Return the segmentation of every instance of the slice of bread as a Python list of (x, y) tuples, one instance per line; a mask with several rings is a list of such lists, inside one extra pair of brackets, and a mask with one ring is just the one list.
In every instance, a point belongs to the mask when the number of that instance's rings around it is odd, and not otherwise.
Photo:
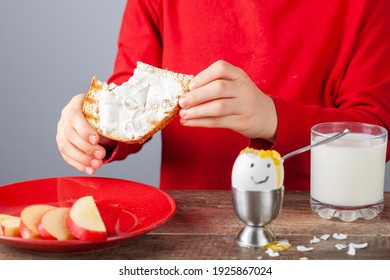
[(93, 77), (90, 87), (83, 104), (83, 112), (87, 120), (96, 131), (101, 135), (114, 140), (131, 144), (139, 143), (142, 144), (154, 134), (166, 126), (175, 116), (179, 110), (178, 102), (180, 97), (188, 91), (188, 85), (193, 76), (174, 72), (158, 68), (141, 62), (137, 62), (137, 67), (134, 71), (134, 75), (126, 82), (121, 85), (108, 84)]

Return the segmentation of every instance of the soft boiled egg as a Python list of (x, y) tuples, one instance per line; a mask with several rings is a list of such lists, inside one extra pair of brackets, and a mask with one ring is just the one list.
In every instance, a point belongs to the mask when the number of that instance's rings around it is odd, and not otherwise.
[(235, 161), (232, 172), (232, 187), (252, 191), (279, 189), (283, 184), (284, 176), (283, 161), (279, 153), (273, 150), (258, 150), (251, 148), (247, 148), (242, 150)]

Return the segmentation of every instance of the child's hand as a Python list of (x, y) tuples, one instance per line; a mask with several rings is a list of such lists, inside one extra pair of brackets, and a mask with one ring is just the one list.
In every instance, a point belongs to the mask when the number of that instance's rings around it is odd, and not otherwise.
[(191, 82), (190, 87), (190, 91), (181, 98), (179, 102), (182, 109), (180, 111), (181, 123), (186, 126), (199, 127), (209, 127), (228, 128), (238, 132), (249, 138), (262, 138), (270, 141), (274, 140), (277, 124), (277, 116), (273, 101), (270, 97), (264, 94), (253, 82), (242, 69), (236, 67), (224, 61), (217, 61), (194, 77)]
[(86, 120), (82, 112), (82, 104), (86, 94), (79, 94), (72, 98), (72, 99), (62, 111), (60, 119), (57, 126), (57, 132), (56, 139), (59, 150), (62, 156), (67, 163), (82, 172), (89, 174), (95, 173), (96, 169), (100, 168), (102, 164), (102, 159), (106, 156), (106, 151), (104, 147), (98, 144), (101, 137), (97, 133), (89, 124)]

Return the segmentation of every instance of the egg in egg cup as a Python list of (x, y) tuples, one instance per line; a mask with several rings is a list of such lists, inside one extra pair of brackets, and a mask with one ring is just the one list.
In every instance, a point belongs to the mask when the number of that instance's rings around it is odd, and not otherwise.
[(233, 166), (232, 175), (232, 198), (234, 211), (241, 221), (246, 224), (236, 237), (236, 243), (243, 247), (262, 247), (277, 240), (275, 234), (267, 227), (279, 214), (282, 207), (284, 192), (283, 182), (284, 176), (283, 160), (277, 151), (271, 150), (258, 150), (250, 148), (246, 148), (240, 152)]

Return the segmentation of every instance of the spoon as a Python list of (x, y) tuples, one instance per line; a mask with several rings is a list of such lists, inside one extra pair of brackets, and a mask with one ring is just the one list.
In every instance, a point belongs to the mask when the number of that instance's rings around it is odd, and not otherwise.
[(289, 153), (283, 156), (282, 159), (285, 160), (291, 157), (296, 155), (307, 151), (317, 146), (333, 141), (345, 135), (351, 131), (349, 130), (351, 129), (347, 128), (343, 130), (344, 131), (338, 133), (331, 137), (325, 139), (316, 143), (304, 147)]

